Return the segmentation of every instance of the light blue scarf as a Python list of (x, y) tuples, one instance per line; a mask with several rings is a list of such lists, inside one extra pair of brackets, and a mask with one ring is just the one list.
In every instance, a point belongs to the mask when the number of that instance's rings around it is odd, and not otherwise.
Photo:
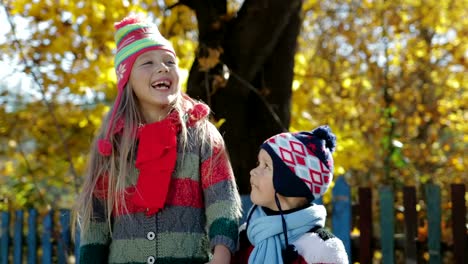
[[(276, 215), (268, 216), (260, 206), (250, 208), (249, 215), (254, 208), (252, 215), (248, 224), (247, 235), (254, 248), (249, 257), (248, 264), (266, 263), (277, 264), (283, 264), (282, 251), (285, 247), (285, 241), (282, 224), (281, 215)], [(305, 233), (316, 226), (324, 227), (326, 214), (325, 206), (314, 204), (306, 208), (289, 214), (284, 215), (288, 231), (288, 240), (290, 245)]]

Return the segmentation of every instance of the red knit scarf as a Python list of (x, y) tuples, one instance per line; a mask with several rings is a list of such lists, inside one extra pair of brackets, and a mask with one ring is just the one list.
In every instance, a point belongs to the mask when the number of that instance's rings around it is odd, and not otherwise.
[[(135, 166), (139, 171), (139, 175), (136, 186), (126, 190), (125, 201), (122, 201), (128, 206), (137, 206), (134, 210), (139, 211), (146, 210), (147, 215), (151, 215), (160, 211), (164, 207), (169, 190), (170, 182), (176, 164), (177, 156), (177, 136), (181, 128), (178, 111), (173, 110), (164, 120), (150, 124), (145, 125), (137, 129), (137, 137), (139, 141)], [(186, 125), (189, 127), (193, 126), (200, 120), (209, 115), (210, 109), (204, 104), (195, 102), (189, 97), (183, 94), (183, 101), (182, 110), (187, 116)], [(98, 195), (103, 198), (107, 196), (107, 192), (100, 192), (108, 189), (108, 176), (100, 178), (98, 191)], [(122, 133), (124, 128), (124, 119), (119, 119), (113, 131), (114, 134)], [(122, 212), (123, 208), (116, 208), (114, 212)]]
[(140, 207), (146, 208), (146, 213), (149, 215), (156, 213), (164, 207), (169, 188), (171, 177), (176, 164), (177, 154), (177, 135), (180, 130), (180, 122), (178, 116), (178, 112), (174, 110), (162, 121), (145, 125), (140, 129), (138, 134), (139, 140), (137, 155), (135, 166), (139, 171), (139, 175), (136, 186), (136, 191), (132, 199), (133, 203)]

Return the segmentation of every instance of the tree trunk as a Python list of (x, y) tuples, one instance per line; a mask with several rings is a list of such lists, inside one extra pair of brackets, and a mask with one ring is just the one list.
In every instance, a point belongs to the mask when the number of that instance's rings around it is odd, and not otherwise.
[[(212, 110), (215, 120), (226, 119), (219, 129), (225, 140), (239, 188), (242, 195), (250, 192), (249, 173), (256, 163), (259, 147), (264, 140), (273, 135), (287, 130), (290, 122), (291, 90), (293, 75), (295, 48), (302, 20), (300, 16), (302, 0), (281, 1), (271, 0), (246, 0), (236, 16), (231, 19), (226, 19), (226, 0), (200, 1), (194, 0), (182, 2), (195, 10), (198, 19), (199, 35), (199, 47), (197, 56), (191, 68), (187, 89), (188, 94), (209, 104)], [(202, 59), (215, 58), (216, 50), (221, 52), (218, 63), (208, 69)]]

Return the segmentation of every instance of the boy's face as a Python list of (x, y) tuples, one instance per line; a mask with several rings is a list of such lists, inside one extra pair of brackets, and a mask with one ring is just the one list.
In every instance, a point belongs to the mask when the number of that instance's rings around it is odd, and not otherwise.
[(260, 149), (258, 156), (258, 166), (250, 171), (250, 176), (251, 192), (250, 196), (253, 203), (262, 206), (272, 209), (276, 208), (275, 198), (275, 190), (273, 184), (273, 163), (271, 157), (264, 149)]
[(176, 59), (172, 53), (164, 50), (150, 50), (138, 56), (131, 70), (131, 73), (129, 81), (137, 97), (144, 112), (153, 109), (158, 109), (165, 108), (169, 105), (174, 102), (178, 95), (179, 91), (179, 74)]

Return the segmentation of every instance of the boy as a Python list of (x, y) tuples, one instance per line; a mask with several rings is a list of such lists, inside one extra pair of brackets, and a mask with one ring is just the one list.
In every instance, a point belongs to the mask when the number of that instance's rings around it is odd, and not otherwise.
[(240, 240), (240, 249), (233, 259), (235, 263), (348, 263), (348, 258), (342, 242), (332, 234), (324, 229), (326, 213), (325, 207), (312, 203), (325, 193), (332, 179), (333, 167), (333, 159), (331, 155), (335, 148), (336, 138), (328, 126), (321, 126), (310, 132), (284, 133), (272, 137), (264, 142), (261, 146), (258, 157), (258, 166), (250, 172), (251, 194), (251, 199), (254, 205), (249, 211), (246, 224), (241, 227)]

